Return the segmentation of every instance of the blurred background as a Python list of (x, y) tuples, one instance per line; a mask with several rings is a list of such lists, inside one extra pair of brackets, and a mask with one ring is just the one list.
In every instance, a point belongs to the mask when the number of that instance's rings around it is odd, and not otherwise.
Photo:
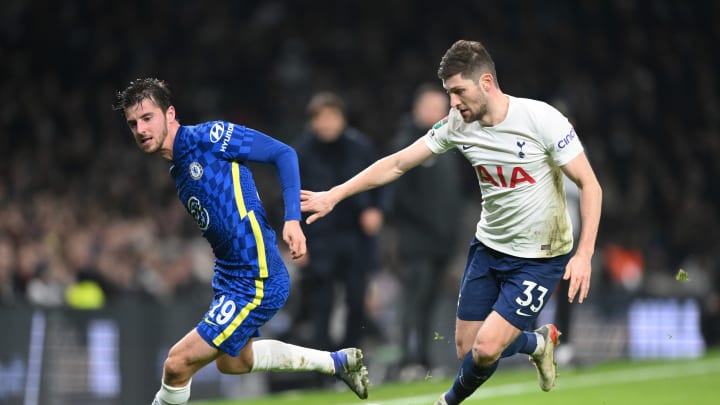
[[(162, 0), (110, 2), (88, 1), (51, 2), (4, 0), (0, 9), (0, 315), (5, 330), (0, 336), (0, 403), (92, 404), (147, 403), (157, 388), (166, 350), (200, 319), (211, 299), (212, 253), (179, 202), (165, 161), (139, 153), (120, 113), (112, 110), (115, 93), (137, 77), (158, 77), (171, 83), (181, 124), (221, 119), (255, 128), (292, 144), (307, 126), (306, 103), (316, 91), (333, 90), (346, 101), (348, 123), (364, 132), (380, 154), (391, 151), (401, 118), (410, 111), (414, 90), (422, 83), (435, 81), (440, 56), (457, 39), (482, 40), (496, 61), (499, 84), (506, 94), (549, 101), (572, 120), (604, 190), (603, 214), (594, 261), (594, 283), (588, 303), (574, 307), (566, 327), (573, 346), (566, 363), (580, 365), (615, 358), (693, 357), (720, 343), (720, 78), (720, 1), (459, 1), (442, 3), (418, 1), (214, 1)], [(413, 377), (398, 368), (397, 296), (403, 285), (396, 276), (398, 234), (388, 211), (367, 296), (368, 330), (365, 339), (374, 382)], [(433, 373), (455, 372), (453, 343), (454, 302), (466, 250), (478, 217), (481, 199), (472, 170), (462, 161), (456, 175), (463, 179), (463, 206), (458, 246), (446, 246), (457, 258), (438, 287), (439, 300), (434, 314)], [(194, 380), (193, 397), (249, 397), (296, 386), (303, 376), (279, 377), (258, 376), (222, 377), (210, 367)], [(259, 167), (255, 177), (271, 218), (280, 230), (283, 208), (274, 171)], [(280, 313), (262, 333), (303, 341), (300, 304)], [(301, 270), (288, 261), (293, 277), (302, 278)], [(302, 303), (304, 291), (297, 290), (290, 299)], [(544, 311), (551, 321), (557, 304)]]

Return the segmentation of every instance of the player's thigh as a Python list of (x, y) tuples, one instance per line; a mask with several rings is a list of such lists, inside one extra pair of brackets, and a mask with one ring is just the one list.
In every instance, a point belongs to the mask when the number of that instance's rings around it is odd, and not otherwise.
[(457, 311), (457, 318), (466, 321), (483, 321), (491, 312), (500, 292), (500, 282), (492, 269), (495, 259), (495, 253), (476, 240), (471, 245), (469, 250), (466, 267), (462, 279), (458, 298)]

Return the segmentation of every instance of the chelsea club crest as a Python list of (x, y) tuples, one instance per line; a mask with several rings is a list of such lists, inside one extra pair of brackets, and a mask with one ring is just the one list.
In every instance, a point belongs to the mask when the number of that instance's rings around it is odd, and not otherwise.
[(199, 180), (203, 175), (203, 167), (197, 162), (192, 162), (189, 166), (189, 173), (192, 179), (195, 180)]

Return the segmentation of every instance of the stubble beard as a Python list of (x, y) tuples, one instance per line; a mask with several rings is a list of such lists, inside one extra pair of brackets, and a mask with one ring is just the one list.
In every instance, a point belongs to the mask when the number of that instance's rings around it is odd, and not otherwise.
[(487, 116), (488, 112), (488, 105), (486, 100), (483, 100), (483, 102), (479, 104), (477, 111), (473, 111), (469, 114), (465, 120), (466, 123), (471, 123), (477, 121), (482, 122), (483, 117)]
[(152, 145), (147, 149), (143, 148), (143, 145), (140, 145), (142, 150), (147, 154), (154, 154), (159, 152), (162, 148), (164, 142), (167, 137), (168, 129), (167, 120), (165, 120), (164, 125), (159, 138), (153, 135), (152, 141), (158, 140), (156, 144)]

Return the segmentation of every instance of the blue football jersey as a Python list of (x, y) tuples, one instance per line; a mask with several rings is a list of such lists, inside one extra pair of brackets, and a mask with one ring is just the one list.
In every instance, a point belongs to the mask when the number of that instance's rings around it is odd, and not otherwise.
[(216, 257), (215, 270), (232, 275), (255, 277), (267, 277), (273, 268), (284, 268), (276, 242), (275, 233), (269, 224), (251, 172), (247, 165), (255, 137), (264, 135), (250, 128), (224, 121), (215, 121), (191, 126), (180, 126), (174, 142), (172, 165), (170, 171), (175, 181), (179, 198), (210, 244)]

